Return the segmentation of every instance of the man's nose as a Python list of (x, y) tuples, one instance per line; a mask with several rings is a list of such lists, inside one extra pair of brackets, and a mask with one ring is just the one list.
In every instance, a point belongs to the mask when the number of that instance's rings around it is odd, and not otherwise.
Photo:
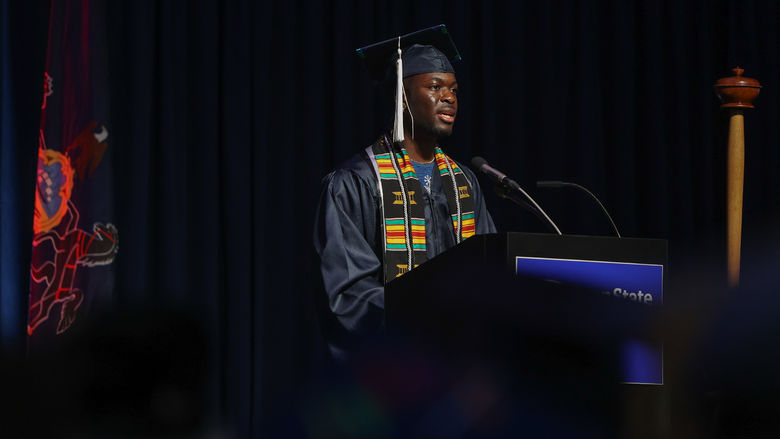
[(442, 93), (442, 95), (441, 100), (445, 102), (452, 103), (454, 103), (456, 99), (456, 95), (450, 90), (449, 89), (445, 89)]

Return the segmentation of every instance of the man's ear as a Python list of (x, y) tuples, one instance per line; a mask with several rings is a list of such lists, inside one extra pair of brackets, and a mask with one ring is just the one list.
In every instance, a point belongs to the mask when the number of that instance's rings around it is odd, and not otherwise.
[(407, 107), (408, 91), (410, 88), (411, 84), (411, 80), (408, 78), (404, 78), (403, 81), (403, 86), (405, 91), (407, 91), (406, 96), (404, 96), (403, 103), (403, 108), (406, 109)]

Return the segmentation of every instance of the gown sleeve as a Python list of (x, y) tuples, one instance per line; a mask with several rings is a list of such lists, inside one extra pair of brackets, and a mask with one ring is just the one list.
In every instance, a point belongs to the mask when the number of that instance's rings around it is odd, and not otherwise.
[(488, 234), (497, 233), (496, 227), (486, 206), (484, 194), (482, 192), (476, 175), (468, 168), (461, 166), (461, 168), (466, 175), (468, 180), (472, 187), (472, 192), (475, 198), (476, 234)]
[(356, 172), (341, 168), (325, 177), (314, 228), (314, 245), (321, 262), (321, 272), (330, 310), (336, 317), (343, 328), (353, 335), (372, 335), (380, 333), (384, 327), (384, 287), (380, 280), (382, 264), (378, 255), (377, 234), (377, 199), (376, 188)]

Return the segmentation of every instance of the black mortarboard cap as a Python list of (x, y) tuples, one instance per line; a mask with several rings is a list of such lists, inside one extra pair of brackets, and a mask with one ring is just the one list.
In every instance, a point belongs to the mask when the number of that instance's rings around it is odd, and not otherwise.
[[(402, 49), (403, 71), (403, 78), (422, 73), (442, 72), (447, 73), (455, 73), (450, 61), (458, 61), (462, 58), (444, 24), (435, 26), (407, 34), (400, 37), (400, 43)], [(397, 57), (397, 51), (399, 39), (395, 37), (381, 42), (357, 49), (356, 53), (365, 63), (371, 77), (377, 83), (383, 82), (395, 76), (392, 68)]]

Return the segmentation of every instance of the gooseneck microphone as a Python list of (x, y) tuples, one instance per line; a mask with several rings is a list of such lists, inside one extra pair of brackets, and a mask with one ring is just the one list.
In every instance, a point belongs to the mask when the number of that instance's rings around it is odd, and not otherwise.
[(522, 190), (518, 184), (500, 171), (490, 166), (486, 160), (479, 156), (477, 156), (472, 159), (472, 166), (479, 171), (484, 173), (497, 183), (516, 190)]
[(486, 160), (479, 156), (475, 156), (471, 162), (473, 167), (479, 171), (487, 175), (493, 180), (504, 188), (506, 193), (500, 195), (524, 206), (528, 204), (512, 196), (513, 192), (522, 194), (525, 198), (529, 200), (536, 213), (540, 214), (552, 227), (558, 235), (562, 235), (562, 233), (556, 224), (529, 194), (521, 188), (519, 184), (500, 171), (490, 166)]
[(572, 187), (584, 192), (590, 196), (599, 206), (609, 221), (618, 238), (622, 238), (613, 219), (605, 207), (597, 197), (589, 190), (583, 186), (575, 183), (560, 181), (537, 181), (537, 187), (544, 188), (553, 188)]

